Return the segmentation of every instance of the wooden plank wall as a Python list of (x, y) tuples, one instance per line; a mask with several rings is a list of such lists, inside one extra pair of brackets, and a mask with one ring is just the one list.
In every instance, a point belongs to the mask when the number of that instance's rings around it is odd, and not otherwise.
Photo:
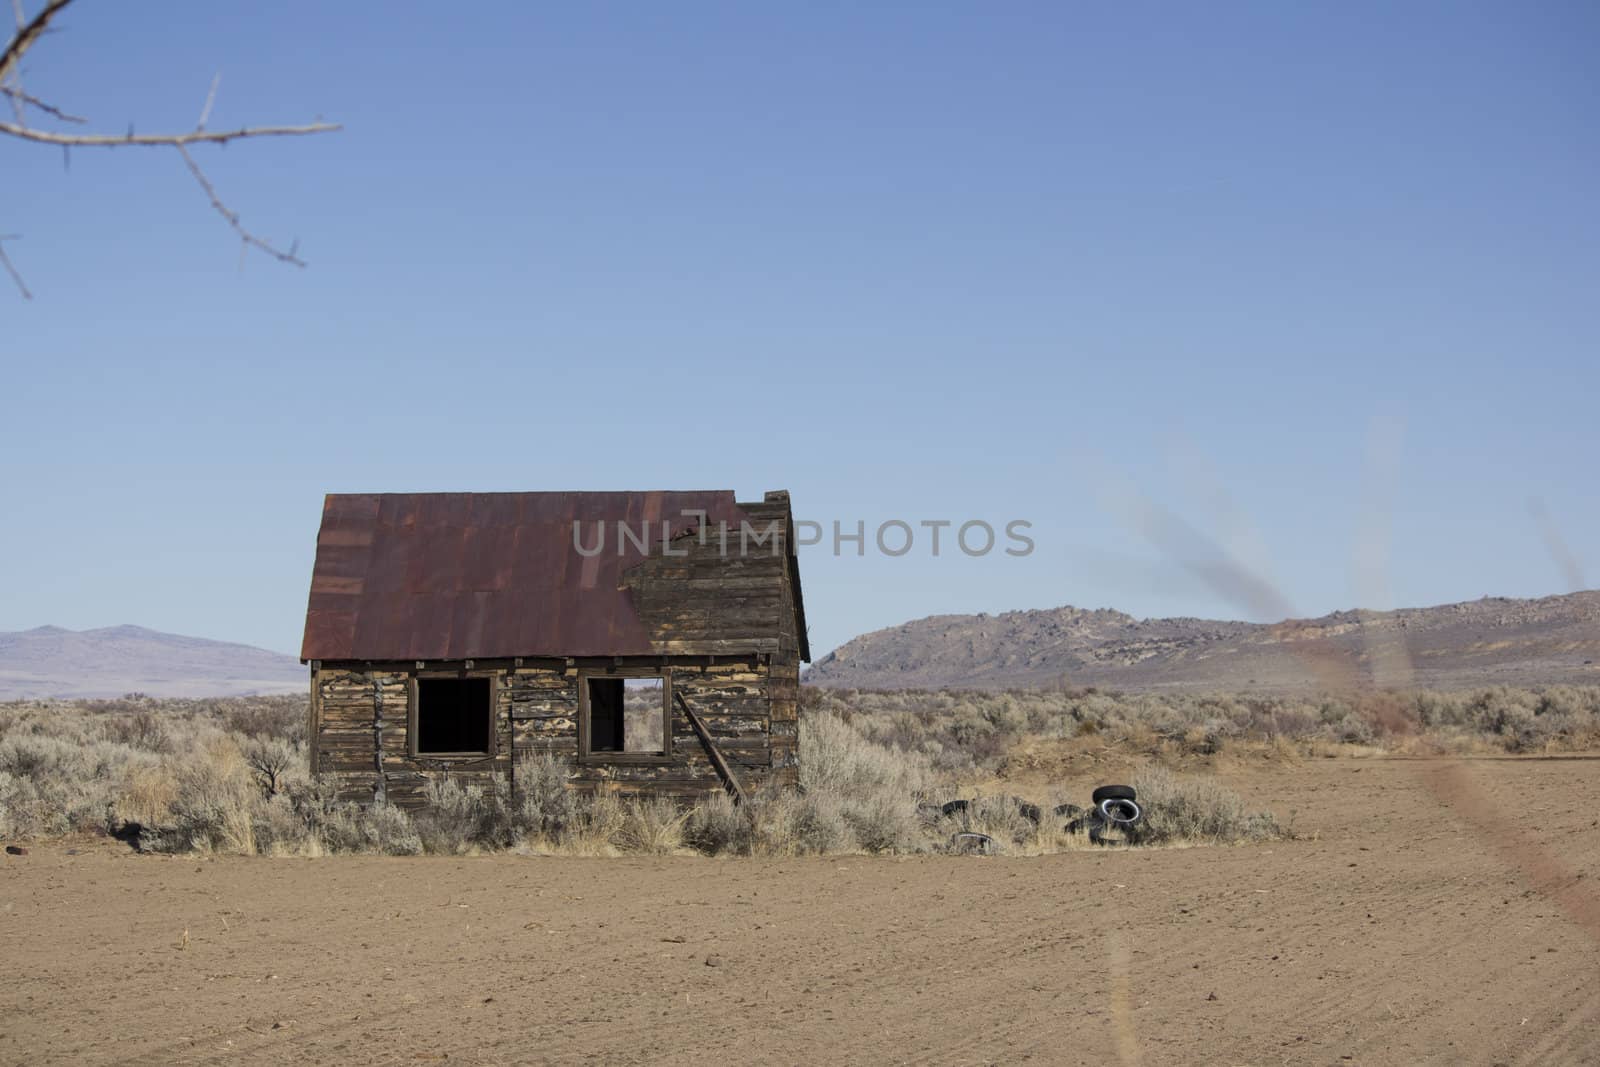
[(492, 757), (421, 758), (408, 755), (408, 681), (414, 672), (397, 669), (350, 670), (326, 669), (312, 673), (319, 720), (315, 745), (316, 773), (334, 776), (340, 799), (369, 802), (381, 798), (405, 807), (421, 806), (429, 779), (449, 777), (463, 783), (490, 783), (495, 774), (507, 775), (511, 768), (512, 737), (509, 717), (500, 713), (495, 716), (496, 755)]
[[(576, 671), (526, 666), (496, 671), (496, 754), (492, 757), (415, 757), (407, 755), (407, 670), (320, 670), (312, 676), (320, 709), (316, 747), (317, 773), (335, 775), (341, 799), (371, 801), (381, 796), (405, 808), (422, 806), (428, 779), (445, 777), (486, 784), (496, 775), (508, 776), (515, 786), (517, 765), (542, 753), (576, 761), (578, 700)], [(745, 661), (673, 666), (673, 685), (701, 716), (718, 747), (747, 788), (757, 788), (773, 771), (774, 709), (793, 717), (794, 696), (775, 701), (771, 694), (772, 669), (755, 657)], [(693, 799), (718, 791), (723, 784), (687, 718), (673, 706), (673, 760), (659, 764), (572, 764), (570, 782), (574, 789)], [(381, 710), (374, 695), (382, 691)]]
[(772, 505), (742, 505), (754, 530), (764, 534), (769, 523), (777, 522), (778, 530), (766, 544), (746, 543), (741, 550), (740, 530), (729, 528), (725, 555), (719, 530), (707, 530), (705, 545), (693, 534), (674, 540), (670, 550), (683, 555), (653, 555), (634, 565), (623, 577), (634, 607), (651, 638), (653, 649), (660, 655), (717, 655), (750, 650), (777, 652), (788, 581), (783, 530), (788, 512)]
[(800, 647), (791, 585), (786, 579), (782, 584), (783, 595), (777, 627), (779, 634), (779, 652), (771, 658), (769, 686), (771, 716), (770, 741), (772, 752), (772, 779), (778, 784), (793, 788), (799, 785), (798, 719), (799, 697)]
[[(753, 786), (766, 778), (771, 769), (770, 720), (766, 664), (746, 662), (673, 667), (673, 685), (701, 716), (720, 751), (743, 781)], [(624, 794), (659, 795), (693, 799), (722, 789), (719, 777), (687, 718), (675, 705), (672, 712), (673, 760), (658, 764), (610, 764), (601, 761), (572, 767), (571, 786), (585, 791), (606, 790)], [(508, 680), (515, 752), (518, 763), (545, 753), (568, 759), (577, 758), (577, 693), (575, 676), (544, 670), (519, 670)]]

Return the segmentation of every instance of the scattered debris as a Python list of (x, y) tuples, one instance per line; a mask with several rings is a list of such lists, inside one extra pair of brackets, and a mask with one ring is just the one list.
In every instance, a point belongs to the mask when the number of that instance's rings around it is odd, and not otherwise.
[[(1131, 785), (1109, 784), (1093, 789), (1091, 808), (1065, 802), (1051, 809), (1052, 816), (1065, 821), (1063, 832), (1074, 834), (1087, 831), (1090, 841), (1096, 844), (1132, 843), (1136, 826), (1143, 820), (1143, 812), (1136, 800), (1136, 789)], [(919, 813), (931, 824), (941, 817), (956, 820), (965, 830), (952, 836), (950, 843), (952, 851), (965, 854), (993, 854), (996, 848), (993, 837), (973, 830), (976, 814), (996, 808), (1011, 808), (1023, 819), (1038, 826), (1043, 822), (1045, 812), (1039, 805), (1014, 796), (950, 800), (941, 805), (919, 804)]]
[(997, 850), (996, 843), (990, 835), (973, 832), (958, 832), (952, 836), (950, 844), (953, 851), (959, 854), (980, 855), (993, 855)]
[(1133, 842), (1137, 833), (1136, 828), (1143, 818), (1143, 812), (1136, 800), (1136, 790), (1130, 785), (1113, 784), (1097, 787), (1090, 796), (1094, 806), (1068, 823), (1064, 828), (1067, 832), (1076, 833), (1086, 830), (1091, 843), (1102, 845)]
[(14, 845), (7, 845), (4, 850), (8, 855), (19, 856), (24, 856), (28, 855), (28, 850), (26, 847)]

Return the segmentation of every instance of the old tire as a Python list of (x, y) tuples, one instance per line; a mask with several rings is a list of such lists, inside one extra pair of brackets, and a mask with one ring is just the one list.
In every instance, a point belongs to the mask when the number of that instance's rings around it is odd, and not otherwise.
[(1095, 789), (1092, 794), (1092, 802), (1098, 807), (1104, 800), (1136, 800), (1136, 790), (1130, 785), (1105, 785)]
[(963, 832), (952, 835), (949, 843), (953, 851), (959, 854), (978, 855), (993, 855), (997, 849), (994, 839), (989, 835), (972, 832)]
[(970, 806), (970, 802), (966, 800), (954, 800), (944, 804), (940, 810), (945, 817), (953, 817), (966, 814)]
[(1097, 811), (1106, 825), (1122, 827), (1134, 825), (1142, 820), (1142, 809), (1134, 800), (1125, 798), (1108, 798), (1099, 802)]

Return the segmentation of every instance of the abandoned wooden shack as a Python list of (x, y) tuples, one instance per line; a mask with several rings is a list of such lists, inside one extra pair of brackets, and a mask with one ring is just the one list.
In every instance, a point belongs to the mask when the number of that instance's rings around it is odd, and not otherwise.
[(724, 788), (738, 795), (767, 781), (796, 784), (799, 666), (810, 659), (788, 493), (769, 491), (761, 502), (737, 502), (732, 491), (703, 492), (352, 494), (327, 495), (318, 539), (301, 658), (310, 668), (310, 756), (313, 773), (334, 776), (340, 797), (420, 806), (433, 777), (486, 784), (498, 776), (516, 787), (520, 765), (547, 752), (569, 762), (571, 788), (692, 798)]

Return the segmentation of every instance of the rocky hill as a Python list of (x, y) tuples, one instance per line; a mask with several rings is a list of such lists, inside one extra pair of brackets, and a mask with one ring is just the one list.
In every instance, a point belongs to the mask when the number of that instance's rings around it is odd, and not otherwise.
[(1065, 685), (1141, 690), (1170, 688), (1284, 691), (1366, 685), (1456, 688), (1485, 684), (1600, 683), (1600, 591), (1528, 600), (1491, 597), (1465, 603), (1384, 612), (1342, 611), (1314, 619), (1265, 624), (1185, 618), (1140, 620), (1116, 610), (1065, 608), (973, 615), (934, 616), (859, 636), (818, 660), (804, 676), (807, 684), (863, 688), (996, 688)]
[(294, 657), (249, 646), (164, 633), (136, 626), (126, 625), (82, 631), (45, 626), (22, 632), (0, 633), (0, 700), (51, 697), (113, 697), (136, 691), (155, 696), (203, 697), (303, 691), (308, 687), (307, 672)]

